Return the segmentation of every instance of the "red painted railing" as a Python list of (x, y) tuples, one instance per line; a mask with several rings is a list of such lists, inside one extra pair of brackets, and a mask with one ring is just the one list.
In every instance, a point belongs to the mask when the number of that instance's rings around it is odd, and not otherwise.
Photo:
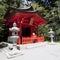
[(39, 42), (44, 42), (44, 36), (39, 36), (41, 37), (22, 37), (22, 44), (26, 44)]

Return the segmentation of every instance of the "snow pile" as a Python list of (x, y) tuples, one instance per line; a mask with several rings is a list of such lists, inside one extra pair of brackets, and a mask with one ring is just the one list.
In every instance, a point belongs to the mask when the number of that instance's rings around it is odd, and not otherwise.
[[(0, 52), (0, 60), (8, 60), (7, 55), (6, 53), (10, 54), (10, 57), (12, 52), (12, 55), (15, 55), (16, 53), (18, 53), (16, 58), (16, 56), (14, 56), (15, 57), (10, 59), (10, 60), (60, 60), (60, 43), (56, 43), (56, 44), (54, 43), (54, 44), (50, 44), (49, 42), (44, 42), (44, 43), (25, 44), (25, 45), (21, 45), (20, 47), (22, 48), (20, 48), (22, 50), (14, 52), (14, 51), (9, 51), (9, 53), (8, 53), (8, 49), (7, 48), (2, 49), (3, 50), (3, 52)], [(18, 55), (23, 53), (23, 55)], [(4, 55), (4, 58), (3, 58)], [(5, 52), (3, 53), (3, 52)]]

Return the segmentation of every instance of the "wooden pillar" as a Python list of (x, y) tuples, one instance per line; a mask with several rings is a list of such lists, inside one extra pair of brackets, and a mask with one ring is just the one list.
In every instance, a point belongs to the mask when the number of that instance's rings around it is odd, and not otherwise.
[(22, 23), (20, 23), (20, 42), (22, 45)]

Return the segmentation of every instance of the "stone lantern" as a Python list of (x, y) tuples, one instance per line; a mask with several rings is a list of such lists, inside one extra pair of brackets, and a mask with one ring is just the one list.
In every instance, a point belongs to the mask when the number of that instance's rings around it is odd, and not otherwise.
[(51, 43), (53, 43), (54, 33), (54, 32), (51, 28), (49, 32), (48, 32), (50, 36), (51, 40)]
[(16, 43), (16, 40), (20, 37), (18, 35), (19, 29), (20, 28), (16, 27), (16, 23), (14, 21), (13, 26), (14, 27), (8, 29), (12, 32), (12, 36), (9, 36), (8, 38), (8, 42)]

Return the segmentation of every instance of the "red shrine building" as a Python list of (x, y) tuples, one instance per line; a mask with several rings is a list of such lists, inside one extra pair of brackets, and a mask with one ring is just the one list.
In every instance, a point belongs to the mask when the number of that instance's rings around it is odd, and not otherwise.
[[(8, 28), (11, 28), (12, 27), (14, 22), (16, 23), (18, 28), (20, 28), (20, 32), (19, 30), (18, 35), (20, 36), (21, 40), (20, 42), (23, 44), (31, 43), (40, 42), (44, 42), (44, 36), (38, 36), (38, 25), (46, 24), (47, 22), (39, 15), (38, 11), (32, 11), (32, 8), (26, 9), (22, 9), (10, 8), (6, 13), (4, 18), (7, 20), (3, 21), (4, 24), (8, 24)], [(36, 28), (36, 35), (32, 35), (34, 32), (34, 28)], [(8, 35), (11, 36), (11, 31), (9, 31)], [(35, 41), (33, 41), (33, 38), (35, 38)]]

